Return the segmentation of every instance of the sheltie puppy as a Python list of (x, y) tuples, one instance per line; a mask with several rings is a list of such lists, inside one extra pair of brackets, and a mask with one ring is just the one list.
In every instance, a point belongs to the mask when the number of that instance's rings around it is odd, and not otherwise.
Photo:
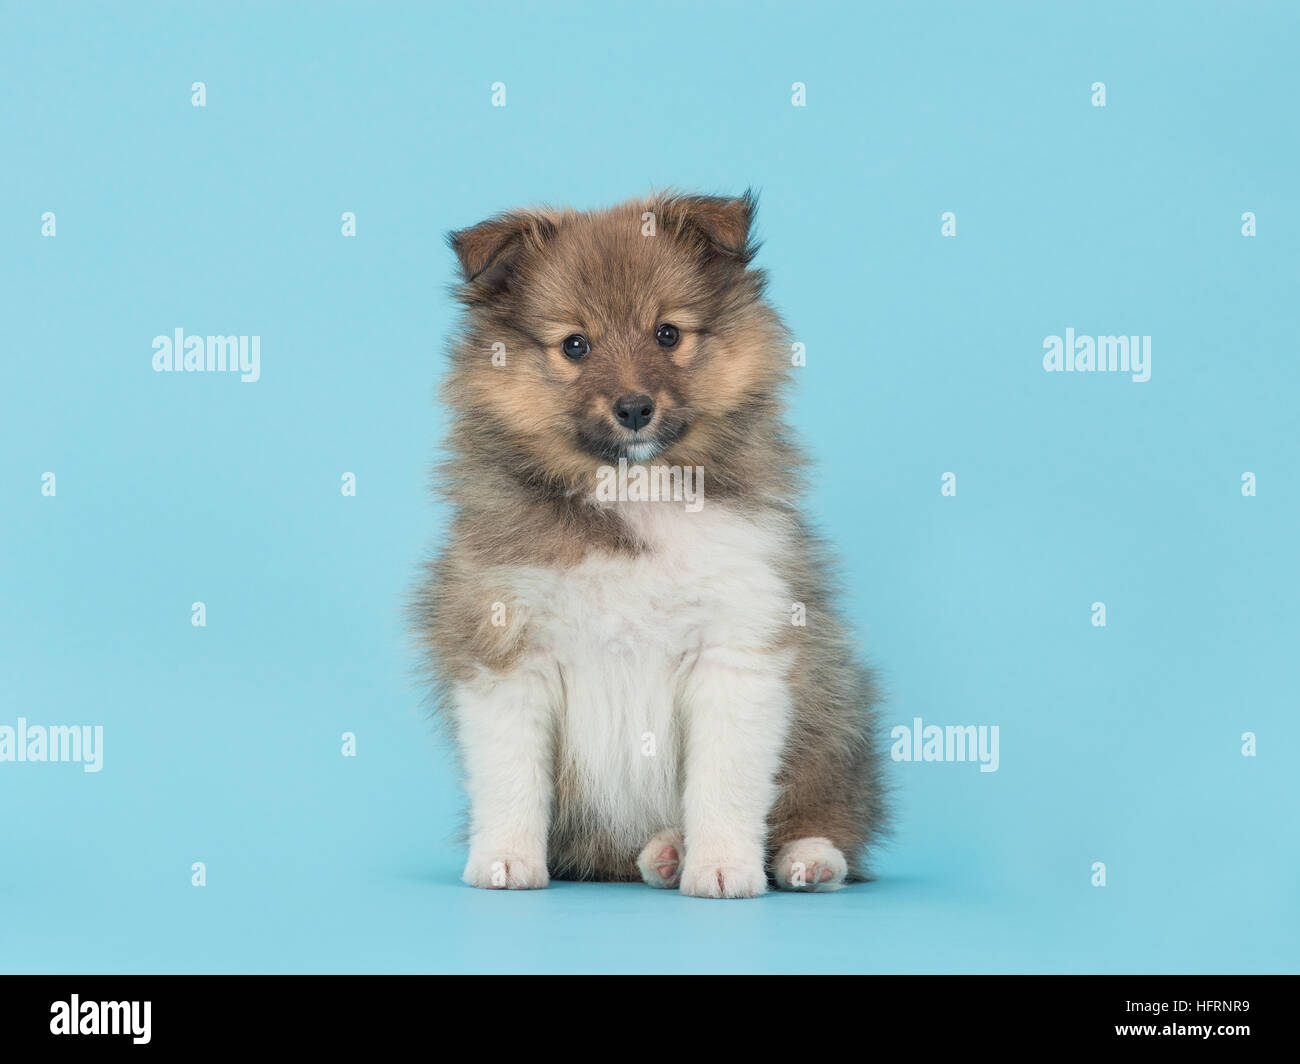
[(765, 275), (752, 267), (754, 199), (663, 193), (595, 212), (545, 208), (507, 212), (449, 236), (462, 272), (456, 292), (465, 309), (443, 389), (453, 420), (440, 486), (454, 511), (447, 539), (421, 586), (414, 610), (440, 708), (460, 753), (469, 800), (467, 883), (480, 887), (541, 888), (552, 878), (633, 880), (702, 897), (753, 897), (769, 887), (826, 892), (864, 875), (864, 853), (882, 826), (883, 806), (872, 684), (837, 613), (828, 554), (799, 509), (801, 456), (784, 423), (784, 394), (792, 374), (790, 336), (764, 297)]

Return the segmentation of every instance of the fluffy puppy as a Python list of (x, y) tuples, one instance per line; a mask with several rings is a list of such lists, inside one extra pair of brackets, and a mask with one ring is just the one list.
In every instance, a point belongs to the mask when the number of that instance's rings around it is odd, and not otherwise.
[(764, 275), (752, 267), (754, 199), (664, 194), (595, 212), (543, 208), (506, 213), (449, 236), (463, 275), (456, 291), (466, 309), (443, 390), (454, 419), (440, 485), (454, 511), (448, 537), (422, 585), (415, 609), (439, 704), (460, 752), (470, 804), (466, 882), (479, 887), (538, 888), (554, 877), (644, 882), (704, 897), (753, 897), (768, 887), (825, 892), (863, 874), (864, 851), (881, 826), (883, 810), (871, 683), (835, 610), (828, 555), (799, 510), (800, 456), (783, 423), (784, 393), (791, 376), (790, 337), (764, 295)]

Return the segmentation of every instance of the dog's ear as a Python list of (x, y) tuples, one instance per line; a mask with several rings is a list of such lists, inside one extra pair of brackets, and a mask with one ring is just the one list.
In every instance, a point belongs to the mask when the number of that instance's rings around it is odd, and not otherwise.
[(748, 264), (757, 252), (757, 246), (752, 240), (751, 231), (757, 208), (757, 199), (752, 190), (747, 190), (741, 197), (730, 197), (694, 195), (669, 195), (659, 206), (665, 223), (673, 233), (697, 246), (703, 252)]
[(555, 230), (555, 221), (550, 215), (537, 211), (514, 211), (496, 216), (469, 228), (449, 233), (447, 240), (459, 260), (463, 279), (468, 289), (484, 294), (505, 288), (521, 254), (530, 249), (539, 249)]

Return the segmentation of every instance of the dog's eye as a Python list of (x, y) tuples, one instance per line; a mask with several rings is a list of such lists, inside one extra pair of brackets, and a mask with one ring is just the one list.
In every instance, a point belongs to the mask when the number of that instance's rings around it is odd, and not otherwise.
[(580, 334), (573, 334), (564, 339), (561, 346), (565, 356), (576, 361), (590, 353), (590, 342)]
[(668, 323), (663, 323), (657, 327), (655, 335), (656, 342), (662, 347), (669, 348), (676, 346), (680, 338), (680, 330), (675, 326)]

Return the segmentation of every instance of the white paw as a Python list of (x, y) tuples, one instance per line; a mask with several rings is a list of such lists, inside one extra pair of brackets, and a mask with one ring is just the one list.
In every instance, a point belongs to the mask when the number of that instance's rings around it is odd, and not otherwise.
[(647, 885), (658, 888), (675, 889), (679, 885), (682, 861), (685, 853), (685, 848), (681, 832), (675, 829), (665, 829), (655, 834), (642, 850), (637, 859), (637, 865), (643, 880)]
[(681, 871), (680, 891), (690, 896), (717, 898), (745, 898), (758, 896), (766, 891), (767, 881), (760, 852), (740, 855), (706, 854), (696, 857), (693, 850), (688, 852)]
[(781, 889), (811, 892), (827, 892), (840, 889), (844, 885), (847, 872), (847, 864), (842, 852), (825, 837), (809, 837), (796, 840), (783, 846), (776, 856), (773, 868), (774, 877)]
[(471, 852), (462, 877), (463, 881), (474, 887), (489, 889), (539, 889), (549, 886), (549, 878), (545, 858), (541, 856), (494, 851)]

